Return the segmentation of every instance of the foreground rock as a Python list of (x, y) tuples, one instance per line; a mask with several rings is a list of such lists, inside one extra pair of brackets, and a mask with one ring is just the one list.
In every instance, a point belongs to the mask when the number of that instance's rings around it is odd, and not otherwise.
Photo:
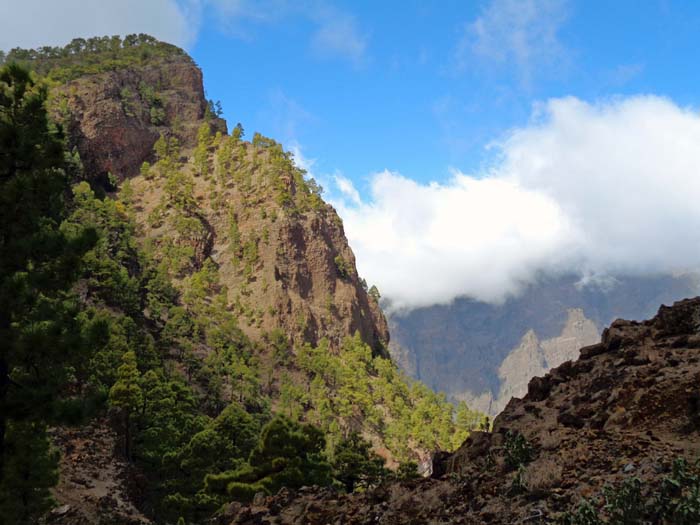
[[(309, 489), (294, 495), (286, 491), (270, 498), (260, 498), (250, 507), (232, 506), (222, 515), (220, 523), (244, 524), (409, 523), (551, 523), (579, 504), (581, 499), (597, 496), (604, 487), (637, 477), (641, 482), (641, 501), (647, 501), (677, 458), (697, 459), (700, 449), (700, 297), (661, 307), (657, 316), (646, 322), (615, 321), (603, 334), (601, 343), (581, 349), (580, 360), (565, 363), (543, 377), (531, 380), (525, 398), (512, 400), (496, 419), (492, 433), (475, 432), (457, 452), (436, 466), (436, 471), (446, 473), (437, 479), (388, 484), (362, 494), (342, 495), (329, 490)], [(524, 459), (519, 469), (513, 465), (513, 457)]]

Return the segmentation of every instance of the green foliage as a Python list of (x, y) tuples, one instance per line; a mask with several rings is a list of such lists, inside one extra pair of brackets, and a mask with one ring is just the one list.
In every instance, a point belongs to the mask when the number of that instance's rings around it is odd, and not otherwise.
[(122, 39), (118, 36), (105, 36), (86, 39), (80, 38), (73, 39), (69, 44), (63, 47), (53, 47), (47, 46), (37, 49), (27, 49), (13, 48), (4, 59), (8, 63), (16, 62), (54, 81), (67, 82), (81, 76), (130, 67), (150, 62), (155, 59), (168, 60), (176, 57), (181, 60), (190, 60), (186, 53), (181, 49), (144, 34), (130, 34)]
[[(0, 340), (0, 477), (3, 512), (28, 519), (28, 515), (45, 508), (48, 495), (47, 489), (55, 480), (48, 465), (53, 463), (52, 455), (45, 444), (45, 424), (56, 419), (57, 396), (70, 380), (72, 370), (81, 363), (87, 351), (77, 322), (78, 304), (70, 290), (79, 273), (81, 256), (94, 243), (94, 232), (81, 227), (66, 231), (59, 226), (66, 215), (65, 201), (71, 168), (59, 130), (49, 125), (45, 108), (46, 88), (34, 83), (27, 71), (11, 64), (0, 69)], [(12, 483), (17, 483), (23, 499), (5, 498), (13, 490)], [(30, 434), (31, 441), (21, 437)]]
[(166, 137), (165, 135), (161, 134), (159, 138), (154, 145), (154, 151), (159, 161), (165, 161), (167, 162), (165, 166), (160, 165), (165, 169), (171, 169), (175, 166), (172, 165), (177, 162), (180, 151), (180, 146), (176, 137)]
[(208, 475), (205, 479), (205, 490), (214, 493), (225, 491), (233, 500), (248, 501), (258, 492), (269, 494), (276, 493), (281, 487), (296, 488), (306, 485), (331, 485), (331, 468), (323, 455), (325, 440), (322, 432), (313, 426), (296, 423), (282, 416), (275, 416), (262, 430), (258, 443), (251, 453), (247, 463), (238, 469), (216, 475)]
[(198, 140), (194, 155), (194, 160), (195, 168), (198, 174), (203, 177), (206, 178), (209, 172), (209, 148), (211, 145), (211, 131), (208, 123), (204, 123), (199, 127), (198, 134)]
[(677, 525), (688, 525), (700, 523), (700, 470), (698, 462), (691, 466), (685, 459), (679, 458), (674, 461), (671, 473), (663, 478), (660, 483), (652, 492), (650, 496), (643, 496), (643, 483), (636, 477), (627, 479), (615, 486), (607, 486), (603, 488), (602, 500), (583, 500), (577, 509), (567, 512), (560, 520), (563, 525), (631, 525), (641, 523), (665, 523)]
[(150, 163), (146, 161), (144, 161), (141, 166), (140, 169), (140, 174), (146, 179), (151, 179), (153, 175)]
[(150, 121), (152, 125), (159, 126), (165, 124), (166, 116), (163, 100), (153, 87), (142, 81), (138, 85), (139, 96), (148, 109)]
[(534, 457), (534, 451), (531, 444), (525, 438), (522, 434), (508, 431), (505, 437), (504, 444), (505, 463), (507, 467), (514, 469), (518, 469), (531, 461)]
[(205, 114), (204, 116), (205, 120), (209, 120), (215, 117), (221, 117), (223, 114), (223, 109), (220, 101), (207, 100), (207, 105), (205, 109)]
[(464, 401), (460, 401), (457, 406), (454, 420), (455, 432), (452, 439), (452, 445), (455, 449), (462, 445), (469, 436), (470, 431), (477, 429), (480, 430), (489, 430), (488, 416), (475, 410), (471, 410)]
[(214, 475), (241, 467), (256, 444), (260, 430), (260, 422), (237, 405), (230, 405), (202, 430), (193, 435), (191, 439), (169, 457), (169, 465), (182, 475), (178, 477), (173, 476), (167, 484), (167, 494), (163, 499), (164, 515), (171, 517), (178, 515), (188, 516), (195, 521), (204, 521), (224, 500), (210, 494), (204, 494), (204, 480), (207, 475)]
[(54, 503), (49, 490), (58, 480), (58, 452), (51, 448), (45, 428), (41, 423), (26, 421), (20, 422), (14, 421), (9, 424), (6, 433), (6, 457), (0, 479), (0, 517), (3, 523), (30, 524), (36, 523), (36, 519), (52, 507)]
[(669, 522), (679, 525), (689, 525), (693, 523), (700, 523), (700, 471), (699, 464), (690, 465), (687, 460), (679, 458), (674, 461), (671, 474), (663, 479), (660, 489), (654, 496), (651, 506), (655, 511), (655, 517), (665, 517)]
[(352, 265), (343, 258), (342, 255), (337, 255), (334, 259), (334, 263), (339, 276), (342, 279), (348, 279), (352, 274), (353, 268), (352, 270)]
[(140, 374), (136, 362), (136, 356), (134, 352), (130, 351), (121, 356), (123, 364), (118, 368), (117, 375), (117, 380), (111, 388), (109, 394), (109, 398), (111, 405), (120, 409), (123, 415), (124, 423), (125, 440), (124, 451), (126, 457), (130, 459), (131, 453), (131, 416), (141, 405), (143, 398), (143, 394), (140, 384)]
[(159, 126), (164, 125), (166, 120), (166, 116), (165, 109), (161, 107), (156, 106), (149, 108), (149, 117), (151, 124), (155, 126)]
[[(297, 364), (309, 377), (309, 387), (305, 402), (308, 406), (307, 418), (327, 433), (332, 452), (334, 446), (349, 435), (355, 422), (363, 421), (382, 437), (385, 444), (398, 460), (409, 460), (412, 456), (411, 447), (419, 447), (431, 450), (452, 450), (461, 444), (452, 442), (456, 432), (454, 406), (441, 395), (436, 394), (419, 382), (413, 382), (401, 374), (391, 361), (380, 356), (373, 356), (371, 348), (356, 335), (352, 338), (346, 338), (339, 353), (330, 352), (327, 341), (323, 340), (315, 348), (308, 344), (299, 349)], [(481, 419), (475, 416), (475, 422)]]
[(563, 525), (601, 525), (604, 523), (599, 516), (594, 504), (590, 501), (586, 499), (583, 499), (575, 511), (568, 512), (561, 518), (560, 523)]
[(130, 117), (134, 117), (135, 115), (134, 95), (128, 87), (123, 87), (120, 91), (119, 97), (122, 103), (122, 107), (126, 116)]
[(413, 461), (405, 461), (400, 464), (397, 470), (394, 474), (394, 478), (400, 481), (408, 481), (421, 478), (418, 469), (418, 465)]
[(135, 241), (135, 230), (122, 203), (111, 199), (99, 200), (86, 182), (82, 182), (73, 187), (73, 209), (63, 226), (64, 231), (78, 231), (87, 224), (98, 233), (98, 239), (93, 248), (84, 255), (83, 262), (83, 275), (90, 294), (94, 294), (107, 304), (118, 307), (131, 314), (136, 314), (140, 309), (139, 281), (136, 275), (137, 268), (142, 264)]
[[(7, 437), (0, 459), (0, 505), (3, 511), (23, 514), (30, 505), (17, 505), (18, 475), (29, 481), (32, 513), (40, 513), (49, 503), (47, 488), (55, 482), (56, 454), (48, 448), (44, 427), (67, 418), (78, 425), (107, 404), (120, 419), (119, 434), (126, 458), (146, 477), (143, 508), (158, 523), (205, 522), (221, 504), (231, 499), (249, 500), (256, 492), (271, 493), (283, 486), (342, 483), (348, 491), (376, 485), (387, 475), (380, 458), (371, 452), (371, 444), (352, 432), (361, 427), (384, 442), (399, 460), (410, 460), (417, 449), (454, 448), (454, 436), (464, 437), (480, 417), (466, 409), (456, 411), (446, 399), (403, 377), (389, 360), (376, 355), (357, 335), (332, 350), (326, 341), (293, 349), (289, 334), (274, 328), (260, 342), (252, 342), (241, 332), (226, 289), (219, 281), (217, 264), (205, 255), (213, 232), (194, 195), (202, 188), (192, 176), (192, 164), (184, 163), (177, 140), (166, 132), (155, 143), (156, 163), (141, 165), (144, 178), (156, 181), (165, 190), (149, 221), (159, 228), (148, 241), (139, 241), (135, 217), (137, 200), (130, 181), (114, 182), (115, 194), (97, 196), (86, 181), (69, 188), (69, 181), (82, 170), (78, 153), (66, 154), (59, 130), (48, 125), (43, 107), (46, 93), (25, 75), (18, 85), (4, 70), (0, 77), (0, 156), (1, 212), (0, 334), (6, 343), (0, 351), (0, 426)], [(222, 202), (232, 184), (244, 196), (243, 218), (249, 213), (259, 183), (275, 190), (287, 209), (267, 205), (259, 210), (262, 221), (315, 210), (325, 213), (319, 185), (293, 164), (292, 156), (273, 140), (256, 134), (253, 146), (240, 142), (244, 129), (237, 125), (231, 138), (212, 137), (208, 123), (200, 127), (193, 171), (209, 179), (210, 189)], [(37, 56), (13, 51), (56, 80), (104, 69), (85, 55), (99, 56), (114, 68), (134, 64), (129, 47), (144, 53), (167, 51), (141, 37), (75, 42), (70, 51), (42, 51)], [(260, 240), (270, 241), (268, 226), (242, 239), (236, 215), (231, 211), (229, 236), (235, 259), (244, 263), (243, 274), (252, 279), (259, 264)], [(132, 103), (137, 96), (148, 106), (153, 124), (162, 122), (163, 105), (156, 87), (142, 84), (121, 90), (125, 113), (139, 110)], [(244, 322), (260, 326), (265, 312), (255, 304), (235, 302), (235, 312), (245, 314)], [(416, 466), (405, 461), (398, 478), (413, 478)], [(341, 258), (338, 272), (348, 279), (355, 269)], [(312, 318), (303, 314), (296, 319), (301, 333)], [(29, 433), (33, 435), (18, 446), (15, 437)], [(216, 179), (209, 175), (213, 157)], [(246, 297), (245, 286), (234, 293)], [(270, 420), (273, 405), (279, 414)]]
[(603, 492), (605, 501), (604, 507), (609, 517), (609, 523), (617, 525), (634, 525), (640, 523), (643, 513), (643, 505), (641, 493), (641, 481), (637, 478), (632, 478), (625, 480), (618, 488), (605, 487)]

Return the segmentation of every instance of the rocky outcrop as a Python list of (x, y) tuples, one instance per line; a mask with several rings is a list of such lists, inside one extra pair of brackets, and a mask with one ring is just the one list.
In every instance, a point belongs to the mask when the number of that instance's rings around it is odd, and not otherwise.
[[(64, 123), (69, 133), (71, 144), (77, 148), (89, 176), (104, 178), (109, 172), (120, 180), (136, 175), (143, 161), (152, 159), (154, 145), (160, 134), (175, 135), (183, 146), (192, 147), (196, 142), (197, 128), (204, 118), (207, 105), (203, 87), (201, 70), (185, 54), (169, 57), (159, 57), (147, 65), (128, 67), (81, 77), (55, 89), (52, 94), (52, 109), (55, 118)], [(213, 129), (226, 133), (226, 122), (218, 118), (210, 118)]]
[[(316, 343), (325, 336), (335, 347), (346, 337), (359, 332), (363, 340), (384, 356), (389, 338), (387, 323), (377, 302), (369, 297), (355, 269), (355, 259), (335, 210), (325, 203), (301, 213), (280, 206), (269, 180), (259, 175), (266, 170), (254, 147), (246, 143), (250, 160), (248, 179), (229, 183), (217, 203), (213, 202), (210, 182), (200, 177), (194, 179), (194, 193), (200, 207), (197, 218), (208, 233), (196, 255), (198, 265), (209, 255), (218, 264), (221, 282), (227, 289), (232, 308), (246, 320), (240, 327), (250, 336), (257, 339), (274, 328), (281, 328), (296, 343)], [(212, 131), (226, 133), (226, 122), (205, 112), (207, 107), (200, 70), (187, 55), (158, 56), (147, 63), (80, 77), (54, 89), (51, 96), (54, 116), (65, 123), (72, 144), (76, 146), (89, 177), (109, 189), (108, 172), (119, 180), (130, 179), (134, 190), (138, 220), (146, 237), (155, 239), (167, 232), (148, 226), (148, 216), (158, 204), (164, 190), (165, 180), (146, 180), (140, 173), (141, 163), (154, 158), (152, 147), (161, 134), (178, 139), (183, 160), (191, 157), (200, 125), (208, 123)], [(231, 215), (236, 219), (240, 244), (255, 243), (256, 258), (245, 276), (232, 248)], [(292, 194), (296, 193), (295, 182), (289, 179), (286, 188)], [(339, 271), (335, 261), (342, 260), (346, 270)], [(223, 199), (226, 207), (218, 206)]]
[[(617, 320), (603, 332), (602, 342), (583, 348), (577, 361), (567, 361), (541, 378), (533, 378), (523, 399), (512, 399), (494, 422), (492, 433), (474, 432), (459, 450), (441, 461), (433, 471), (444, 474), (438, 479), (388, 484), (362, 494), (341, 495), (331, 491), (308, 490), (259, 499), (254, 506), (230, 508), (224, 523), (318, 524), (335, 522), (396, 524), (403, 523), (495, 523), (556, 522), (565, 511), (575, 508), (582, 499), (599, 495), (605, 485), (614, 486), (634, 478), (640, 480), (640, 502), (647, 502), (677, 458), (695, 459), (700, 450), (700, 297), (675, 303), (672, 307), (661, 307), (655, 318), (642, 322)], [(518, 470), (509, 459), (517, 453), (524, 459)], [(515, 439), (525, 439), (518, 453)]]

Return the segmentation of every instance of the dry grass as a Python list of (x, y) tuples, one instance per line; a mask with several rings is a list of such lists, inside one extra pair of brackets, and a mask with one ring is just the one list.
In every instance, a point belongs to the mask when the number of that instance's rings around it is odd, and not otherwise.
[(544, 490), (548, 490), (559, 486), (562, 482), (563, 468), (554, 460), (547, 458), (543, 458), (530, 464), (526, 469), (523, 480), (529, 491)]

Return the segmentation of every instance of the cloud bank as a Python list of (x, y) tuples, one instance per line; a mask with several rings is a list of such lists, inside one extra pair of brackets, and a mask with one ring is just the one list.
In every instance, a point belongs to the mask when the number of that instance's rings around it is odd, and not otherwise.
[[(372, 176), (370, 200), (340, 199), (335, 202), (357, 258), (359, 272), (378, 287), (397, 310), (448, 302), (462, 295), (489, 302), (500, 302), (543, 274), (578, 272), (588, 281), (604, 279), (606, 275), (669, 272), (700, 267), (700, 114), (657, 96), (639, 96), (590, 104), (575, 98), (555, 99), (536, 107), (531, 122), (495, 144), (499, 160), (483, 173), (467, 174), (454, 170), (449, 182), (423, 185), (388, 170)], [(343, 193), (353, 195), (345, 179)]]

